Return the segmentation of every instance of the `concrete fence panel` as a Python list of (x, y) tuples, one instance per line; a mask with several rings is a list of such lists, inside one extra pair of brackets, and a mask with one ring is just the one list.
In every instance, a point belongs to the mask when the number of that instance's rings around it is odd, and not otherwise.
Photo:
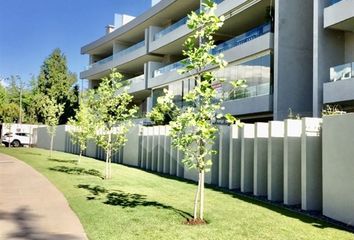
[(284, 123), (280, 121), (269, 121), (269, 128), (268, 135), (269, 133), (268, 141), (267, 146), (268, 144), (267, 159), (267, 196), (268, 200), (280, 202), (283, 201), (283, 185), (284, 187), (283, 181), (284, 177), (283, 159), (284, 153), (283, 149), (284, 143)]
[(141, 163), (140, 167), (143, 169), (146, 169), (147, 167), (148, 149), (148, 128), (146, 127), (142, 127), (142, 146), (142, 152)]
[(170, 173), (170, 169), (171, 147), (171, 139), (169, 135), (170, 128), (169, 126), (165, 126), (165, 130), (164, 147), (164, 155), (163, 159), (164, 159), (163, 169), (163, 173), (168, 174)]
[(255, 196), (267, 196), (267, 159), (268, 137), (268, 123), (256, 123), (255, 126), (254, 150), (254, 173), (253, 177), (254, 177), (253, 181), (254, 185), (253, 191)]
[(254, 135), (255, 129), (253, 124), (244, 124), (244, 125), (241, 129), (241, 192), (245, 192), (249, 193), (253, 192), (253, 180), (254, 158)]
[(166, 127), (164, 126), (159, 126), (159, 132), (158, 145), (158, 149), (157, 166), (157, 172), (162, 173), (163, 173), (164, 165), (165, 140), (166, 134)]
[[(127, 134), (127, 138), (128, 140), (125, 144), (123, 148), (118, 153), (117, 157), (117, 161), (129, 165), (138, 167), (139, 163), (139, 153), (141, 150), (140, 146), (139, 148), (140, 142), (140, 138), (141, 126), (137, 125), (133, 125), (129, 130)], [(122, 153), (124, 158), (120, 158), (120, 153)]]
[(153, 129), (152, 143), (152, 159), (151, 170), (153, 171), (157, 171), (158, 152), (159, 148), (158, 145), (160, 132), (160, 128), (159, 126), (155, 126), (151, 128)]
[(241, 133), (240, 128), (236, 125), (231, 125), (230, 128), (230, 143), (229, 152), (230, 150), (229, 157), (229, 189), (240, 189), (241, 171)]
[(289, 119), (285, 120), (284, 143), (284, 204), (289, 205), (296, 205), (301, 204), (301, 142), (302, 124), (301, 120), (295, 120)]
[(322, 119), (314, 118), (303, 118), (302, 121), (301, 153), (301, 198), (301, 206), (303, 210), (315, 210), (319, 211), (322, 210), (322, 148), (321, 129)]
[(326, 116), (323, 119), (323, 172), (323, 213), (324, 215), (347, 224), (354, 226), (354, 154), (354, 114), (344, 114), (346, 115)]
[(177, 176), (177, 163), (178, 159), (177, 152), (178, 152), (176, 148), (171, 145), (170, 148), (170, 175), (175, 176)]
[(226, 126), (223, 125), (219, 126), (219, 146), (218, 150), (219, 156), (219, 174), (218, 185), (219, 187), (228, 188), (229, 184), (229, 174), (230, 144), (230, 126)]
[(148, 130), (147, 135), (147, 160), (146, 169), (148, 170), (152, 170), (152, 160), (153, 154), (152, 156), (153, 150), (153, 136), (154, 132), (153, 131), (153, 127), (148, 127), (147, 130)]

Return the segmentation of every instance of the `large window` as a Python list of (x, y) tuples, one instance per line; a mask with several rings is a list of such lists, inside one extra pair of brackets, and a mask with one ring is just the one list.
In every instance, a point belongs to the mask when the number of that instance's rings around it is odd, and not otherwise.
[[(245, 98), (258, 96), (265, 95), (269, 95), (271, 92), (272, 71), (272, 67), (271, 54), (266, 55), (244, 62), (231, 64), (226, 67), (227, 68), (216, 70), (215, 74), (218, 79), (221, 79), (221, 81), (214, 84), (220, 95), (226, 99), (230, 100), (235, 99)], [(247, 87), (240, 89), (233, 89), (230, 83), (231, 81), (235, 81), (237, 80), (245, 80)]]

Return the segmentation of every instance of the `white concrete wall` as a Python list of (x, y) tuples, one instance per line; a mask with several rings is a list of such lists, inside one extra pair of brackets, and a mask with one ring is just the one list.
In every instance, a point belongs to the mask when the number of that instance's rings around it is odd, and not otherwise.
[(345, 114), (347, 115), (327, 116), (323, 118), (323, 146), (322, 150), (323, 160), (323, 214), (326, 216), (353, 226), (354, 224), (354, 152), (354, 114)]
[(267, 194), (268, 200), (280, 202), (283, 201), (283, 188), (284, 164), (283, 160), (284, 152), (284, 123), (280, 121), (269, 121), (269, 132), (267, 158)]
[(231, 125), (233, 126), (230, 126), (230, 144), (229, 151), (230, 149), (229, 158), (230, 156), (229, 163), (229, 189), (240, 189), (241, 171), (241, 132), (239, 127), (235, 125)]
[(284, 204), (289, 205), (294, 205), (301, 204), (301, 142), (302, 124), (300, 120), (285, 120), (284, 143)]
[(255, 196), (267, 196), (267, 162), (268, 140), (268, 123), (256, 123), (255, 126), (254, 150), (254, 178), (253, 182), (254, 184), (253, 191)]
[(322, 119), (314, 118), (303, 118), (302, 121), (301, 151), (301, 208), (304, 210), (315, 210), (320, 211), (322, 208), (322, 148), (321, 129)]
[(241, 192), (245, 192), (248, 193), (253, 192), (253, 179), (254, 157), (254, 125), (252, 124), (244, 124), (244, 125), (241, 129)]

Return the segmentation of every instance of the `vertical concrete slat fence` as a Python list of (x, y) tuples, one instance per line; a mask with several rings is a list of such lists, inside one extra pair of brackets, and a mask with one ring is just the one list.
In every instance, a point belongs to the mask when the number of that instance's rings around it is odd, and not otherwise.
[[(243, 192), (252, 193), (257, 196), (267, 197), (268, 200), (283, 203), (287, 205), (301, 205), (302, 210), (313, 211), (323, 211), (326, 216), (354, 225), (354, 215), (345, 209), (351, 209), (350, 205), (354, 199), (353, 176), (354, 165), (352, 161), (354, 140), (352, 132), (354, 128), (354, 113), (348, 116), (334, 117), (326, 117), (322, 128), (322, 119), (312, 118), (304, 118), (300, 120), (271, 121), (267, 123), (244, 124), (241, 128), (234, 125), (230, 126), (218, 126), (220, 131), (216, 136), (214, 145), (210, 146), (219, 153), (212, 156), (213, 165), (210, 172), (206, 174), (206, 183), (229, 189), (239, 189)], [(160, 126), (146, 127), (137, 125), (131, 128), (126, 145), (113, 156), (113, 161), (120, 163), (187, 179), (197, 181), (198, 174), (195, 169), (186, 169), (182, 163), (183, 153), (172, 146), (169, 126)], [(54, 139), (54, 150), (78, 154), (80, 147), (72, 143), (67, 126), (58, 126), (56, 135)], [(104, 160), (106, 154), (92, 139), (87, 142), (86, 156)], [(45, 127), (37, 128), (37, 147), (49, 149), (50, 138)]]

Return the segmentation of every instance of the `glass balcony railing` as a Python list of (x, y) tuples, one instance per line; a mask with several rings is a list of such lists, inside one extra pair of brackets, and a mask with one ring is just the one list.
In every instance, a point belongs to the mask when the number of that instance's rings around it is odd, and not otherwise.
[(212, 54), (218, 54), (234, 47), (245, 43), (263, 35), (271, 31), (271, 25), (270, 23), (266, 23), (251, 30), (241, 35), (235, 37), (225, 42), (220, 44), (215, 48), (212, 50)]
[(126, 80), (127, 81), (132, 85), (137, 84), (138, 84), (145, 81), (145, 75), (143, 74), (141, 75), (140, 75), (136, 77)]
[[(159, 32), (157, 32), (154, 36), (154, 40), (156, 40), (171, 32), (180, 27), (186, 24), (188, 20), (188, 16), (186, 16), (173, 24), (167, 27)], [(214, 2), (218, 4), (224, 1), (225, 0), (215, 0)], [(195, 11), (197, 12), (195, 13), (199, 13), (200, 9), (199, 9)]]
[(271, 88), (270, 83), (265, 83), (261, 84), (252, 86), (249, 86), (245, 88), (240, 89), (236, 89), (236, 90), (230, 93), (229, 92), (228, 100), (242, 99), (252, 97), (267, 95), (269, 95), (271, 91)]
[(114, 57), (118, 57), (123, 56), (140, 48), (144, 46), (145, 46), (145, 40), (142, 41), (125, 49), (118, 51), (114, 53)]
[(330, 81), (332, 82), (349, 79), (354, 77), (354, 61), (353, 63), (349, 63), (333, 67), (330, 68)]
[(144, 46), (145, 46), (145, 40), (144, 40), (140, 42), (127, 48), (120, 51), (115, 52), (114, 54), (108, 57), (98, 61), (92, 64), (89, 65), (84, 69), (87, 70), (95, 66), (104, 64), (113, 60), (113, 58), (119, 57), (123, 56), (140, 48)]
[(100, 60), (96, 62), (85, 67), (85, 70), (88, 70), (93, 67), (99, 65), (101, 65), (113, 60), (113, 55), (112, 55), (108, 57)]
[(329, 2), (329, 6), (333, 5), (343, 0), (330, 0)]
[(161, 75), (165, 73), (175, 71), (182, 68), (184, 66), (181, 61), (180, 61), (169, 65), (167, 65), (154, 71), (153, 77), (156, 77)]

